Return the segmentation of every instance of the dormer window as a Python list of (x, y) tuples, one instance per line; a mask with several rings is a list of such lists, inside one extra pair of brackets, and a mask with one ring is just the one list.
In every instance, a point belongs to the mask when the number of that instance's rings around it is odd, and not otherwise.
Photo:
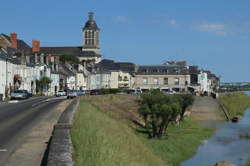
[(164, 73), (168, 73), (168, 70), (167, 69), (163, 69), (162, 72)]
[(153, 69), (152, 71), (153, 73), (157, 73), (159, 71), (157, 69)]

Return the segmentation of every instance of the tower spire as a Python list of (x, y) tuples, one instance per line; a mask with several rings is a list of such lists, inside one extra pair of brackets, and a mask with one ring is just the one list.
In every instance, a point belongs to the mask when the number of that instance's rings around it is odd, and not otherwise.
[(89, 21), (93, 21), (94, 15), (94, 13), (92, 12), (90, 12), (88, 13)]
[(99, 31), (100, 31), (94, 19), (94, 14), (93, 12), (89, 12), (88, 15), (88, 19), (83, 28), (83, 49), (89, 49), (93, 50), (97, 52), (99, 52)]

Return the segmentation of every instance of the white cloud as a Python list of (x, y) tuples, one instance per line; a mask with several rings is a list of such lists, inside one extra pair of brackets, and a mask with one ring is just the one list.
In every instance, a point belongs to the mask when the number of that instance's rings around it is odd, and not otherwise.
[(169, 19), (169, 24), (172, 25), (176, 25), (176, 23), (177, 23), (175, 19), (171, 19), (170, 21)]
[(113, 20), (115, 23), (124, 24), (130, 23), (130, 19), (126, 16), (117, 16), (113, 18)]
[(193, 28), (199, 31), (204, 32), (208, 32), (213, 33), (219, 35), (224, 35), (224, 36), (228, 34), (229, 30), (228, 32), (228, 26), (226, 24), (222, 23), (213, 23), (203, 22), (199, 22), (201, 23), (197, 23), (193, 24)]

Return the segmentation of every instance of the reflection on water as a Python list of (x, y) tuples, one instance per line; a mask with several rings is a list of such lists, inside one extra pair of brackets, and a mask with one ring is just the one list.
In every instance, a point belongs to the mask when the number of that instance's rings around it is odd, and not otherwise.
[[(240, 135), (246, 135), (246, 134), (250, 135), (250, 108), (248, 108), (245, 113), (244, 118), (238, 123), (232, 123), (228, 122), (222, 123), (216, 123), (218, 124), (212, 123), (206, 125), (212, 125), (217, 127), (218, 129), (213, 137), (203, 142), (203, 143), (199, 148), (195, 156), (192, 158), (182, 163), (181, 166), (214, 166), (216, 162), (223, 160), (227, 160), (236, 165), (239, 166), (245, 163), (245, 160), (250, 157), (250, 139), (244, 139), (240, 138)], [(249, 94), (250, 96), (250, 92), (246, 92)]]

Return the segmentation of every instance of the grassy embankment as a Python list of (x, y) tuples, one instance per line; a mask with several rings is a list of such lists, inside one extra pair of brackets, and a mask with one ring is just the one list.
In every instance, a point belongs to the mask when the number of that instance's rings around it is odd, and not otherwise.
[(137, 113), (138, 105), (134, 96), (128, 96), (110, 95), (108, 96), (100, 96), (86, 97), (81, 100), (80, 106), (75, 115), (74, 126), (71, 134), (75, 152), (74, 157), (77, 166), (85, 165), (86, 166), (122, 166), (150, 166), (173, 165), (175, 166), (194, 155), (198, 146), (200, 145), (202, 140), (206, 139), (212, 135), (214, 129), (198, 125), (198, 123), (192, 120), (187, 119), (178, 126), (174, 125), (169, 127), (169, 139), (148, 139), (146, 134), (139, 133), (134, 130), (138, 127), (131, 122), (131, 118), (133, 120), (141, 121)]
[(242, 116), (243, 115), (245, 110), (249, 107), (250, 107), (250, 96), (249, 96), (243, 92), (237, 92), (235, 93), (229, 93), (221, 94), (219, 100), (220, 103), (225, 107), (229, 114), (231, 118), (238, 115)]

